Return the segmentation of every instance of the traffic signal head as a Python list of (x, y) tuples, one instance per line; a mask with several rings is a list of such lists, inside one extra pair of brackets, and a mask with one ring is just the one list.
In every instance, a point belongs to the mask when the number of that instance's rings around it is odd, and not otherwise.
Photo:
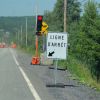
[(43, 16), (39, 15), (37, 17), (37, 32), (40, 32), (42, 27), (42, 24)]

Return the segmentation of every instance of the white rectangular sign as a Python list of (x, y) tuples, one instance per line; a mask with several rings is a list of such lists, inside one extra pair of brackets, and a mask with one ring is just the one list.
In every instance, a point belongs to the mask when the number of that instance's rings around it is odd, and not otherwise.
[(47, 58), (60, 59), (66, 59), (66, 55), (67, 45), (67, 33), (48, 33), (47, 38)]

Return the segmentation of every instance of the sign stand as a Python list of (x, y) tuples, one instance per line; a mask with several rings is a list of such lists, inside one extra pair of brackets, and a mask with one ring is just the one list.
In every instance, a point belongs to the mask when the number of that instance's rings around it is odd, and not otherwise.
[(65, 85), (62, 83), (57, 83), (58, 69), (57, 71), (58, 65), (58, 59), (54, 60), (56, 61), (55, 66), (56, 64), (54, 71), (54, 84), (46, 84), (46, 87), (54, 87), (65, 88)]
[(57, 71), (58, 63), (58, 59), (56, 59), (56, 64), (54, 72), (55, 76), (55, 85), (57, 82)]
[(57, 75), (58, 71), (57, 69), (58, 67), (58, 59), (56, 59), (56, 63), (55, 66), (56, 64), (54, 71), (54, 84), (46, 84), (46, 87), (54, 87), (65, 88), (65, 85), (62, 83), (57, 83), (57, 79), (58, 73)]
[(47, 40), (47, 58), (55, 59), (55, 63), (54, 74), (54, 84), (48, 84), (45, 86), (50, 87), (58, 87), (65, 88), (65, 85), (62, 83), (58, 83), (57, 81), (58, 71), (57, 73), (58, 69), (58, 60), (61, 59), (66, 59), (66, 53), (67, 49), (66, 51), (67, 47), (67, 33), (48, 33)]

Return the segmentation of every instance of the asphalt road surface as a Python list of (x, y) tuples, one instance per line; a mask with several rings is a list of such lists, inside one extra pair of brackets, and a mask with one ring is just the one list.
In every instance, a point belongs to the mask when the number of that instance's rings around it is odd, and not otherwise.
[(29, 89), (27, 84), (24, 79), (16, 63), (15, 62), (11, 52), (10, 49), (6, 48), (6, 49), (1, 48), (3, 49), (0, 49), (0, 100), (35, 100), (32, 94)]
[(65, 86), (65, 88), (57, 87), (46, 87), (46, 84), (50, 84), (54, 83), (55, 80), (54, 75), (54, 69), (49, 69), (48, 66), (36, 65), (30, 65), (32, 55), (30, 55), (21, 51), (9, 48), (3, 48), (1, 49), (0, 50), (0, 100), (100, 100), (100, 92), (96, 91), (96, 90), (78, 82), (77, 80), (73, 80), (72, 77), (72, 76), (69, 71), (61, 71), (59, 70), (57, 74), (57, 82), (59, 83), (63, 83)]

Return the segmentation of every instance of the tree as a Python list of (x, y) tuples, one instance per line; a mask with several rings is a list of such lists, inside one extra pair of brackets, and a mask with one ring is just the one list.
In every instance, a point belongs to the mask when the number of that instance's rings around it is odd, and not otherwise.
[(90, 67), (92, 75), (96, 76), (98, 81), (99, 77), (100, 77), (100, 66), (99, 68), (100, 60), (100, 17), (97, 11), (97, 7), (96, 3), (92, 0), (88, 0), (88, 1), (85, 5), (84, 13), (83, 16), (82, 20), (80, 24), (81, 28), (81, 31), (79, 35), (80, 35), (78, 39), (78, 47), (80, 47), (80, 49), (75, 48), (79, 51), (76, 52), (80, 52), (80, 54), (82, 55), (82, 59), (83, 57), (85, 61), (91, 65), (91, 69)]
[[(54, 31), (58, 31), (62, 32), (63, 30), (64, 25), (63, 27), (64, 19), (63, 21), (64, 15), (64, 0), (57, 0), (56, 4), (55, 5), (54, 10), (51, 12), (47, 12), (43, 15), (46, 16), (45, 19), (48, 23), (49, 21), (49, 28)], [(68, 3), (67, 10), (67, 21), (68, 23), (67, 24), (73, 23), (74, 21), (78, 21), (80, 17), (80, 2), (79, 4), (78, 0), (67, 0), (67, 5)]]

